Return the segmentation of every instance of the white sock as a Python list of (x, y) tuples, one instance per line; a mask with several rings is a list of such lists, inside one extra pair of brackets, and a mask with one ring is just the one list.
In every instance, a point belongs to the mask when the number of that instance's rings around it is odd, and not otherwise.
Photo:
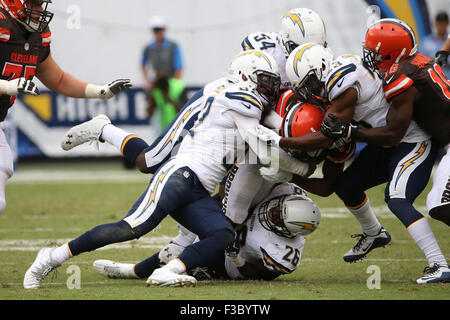
[(366, 197), (366, 202), (360, 207), (356, 209), (348, 208), (349, 210), (355, 217), (359, 222), (361, 226), (363, 232), (368, 235), (376, 235), (380, 230), (382, 226), (376, 217), (370, 205), (369, 199)]
[(407, 229), (409, 233), (419, 247), (422, 251), (428, 261), (429, 266), (431, 266), (435, 263), (444, 266), (448, 265), (446, 260), (442, 253), (434, 235), (429, 224), (428, 220), (424, 217), (411, 224)]
[(106, 124), (103, 128), (100, 138), (113, 145), (114, 146), (120, 151), (124, 140), (129, 134), (123, 130), (111, 124)]
[(5, 188), (6, 183), (9, 177), (8, 175), (3, 172), (0, 172), (0, 213), (4, 211), (6, 207)]
[(178, 274), (181, 274), (185, 272), (186, 270), (186, 268), (183, 262), (177, 258), (173, 258), (175, 259), (171, 259), (164, 267), (165, 268), (170, 268), (168, 269)]
[(58, 265), (60, 265), (64, 262), (71, 258), (72, 256), (69, 248), (68, 243), (54, 249), (51, 253), (51, 258), (52, 262)]

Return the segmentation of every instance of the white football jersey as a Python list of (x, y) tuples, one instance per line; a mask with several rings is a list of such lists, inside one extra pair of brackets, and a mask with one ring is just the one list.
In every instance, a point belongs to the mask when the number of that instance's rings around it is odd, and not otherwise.
[(195, 172), (202, 184), (210, 193), (214, 192), (217, 186), (223, 179), (234, 164), (236, 159), (245, 154), (246, 146), (245, 140), (240, 135), (238, 129), (235, 123), (224, 114), (227, 110), (232, 110), (246, 116), (260, 120), (263, 109), (263, 105), (260, 99), (251, 92), (242, 90), (236, 85), (230, 82), (225, 82), (223, 85), (217, 88), (209, 95), (204, 95), (204, 99), (202, 108), (194, 125), (189, 131), (181, 143), (176, 158)]
[[(389, 104), (384, 96), (382, 85), (382, 80), (377, 73), (372, 72), (363, 62), (360, 56), (349, 54), (338, 56), (331, 64), (331, 67), (326, 80), (325, 85), (329, 100), (331, 101), (340, 95), (347, 89), (351, 87), (355, 88), (358, 94), (358, 98), (353, 119), (363, 125), (371, 127), (380, 127), (386, 125), (386, 118), (389, 108)], [(406, 133), (401, 141), (409, 143), (421, 142), (430, 138), (414, 121), (411, 121)]]
[[(280, 274), (287, 274), (292, 272), (299, 267), (301, 258), (305, 243), (305, 238), (300, 235), (292, 239), (280, 236), (264, 228), (260, 222), (258, 217), (258, 213), (262, 204), (267, 201), (279, 196), (295, 194), (300, 194), (306, 196), (306, 192), (294, 184), (286, 182), (281, 184), (273, 185), (270, 191), (264, 195), (266, 196), (253, 211), (252, 215), (246, 223), (241, 235), (243, 243), (240, 250), (240, 256), (246, 261), (250, 263), (255, 263), (262, 260), (267, 269)], [(233, 279), (244, 279), (235, 265), (225, 255), (225, 268), (229, 277)]]
[(279, 34), (275, 32), (257, 32), (249, 34), (242, 42), (241, 46), (243, 50), (257, 50), (261, 51), (266, 52), (272, 56), (277, 63), (280, 75), (281, 81), (281, 88), (288, 88), (290, 85), (290, 81), (286, 74), (285, 67), (287, 59), (282, 47)]

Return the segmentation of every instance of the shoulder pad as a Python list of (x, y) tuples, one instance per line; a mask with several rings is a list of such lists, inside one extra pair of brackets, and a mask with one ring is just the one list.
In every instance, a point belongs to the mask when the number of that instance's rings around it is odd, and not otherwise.
[(387, 100), (391, 99), (395, 96), (401, 93), (410, 87), (414, 82), (408, 75), (416, 71), (417, 67), (413, 66), (408, 59), (392, 65), (390, 69), (386, 72), (385, 77), (383, 81), (383, 91)]
[(264, 50), (275, 47), (277, 42), (276, 34), (272, 32), (257, 32), (249, 34), (241, 43), (242, 51), (251, 50)]
[(330, 71), (327, 77), (325, 85), (326, 90), (328, 94), (329, 100), (333, 100), (333, 98), (337, 96), (344, 91), (349, 87), (355, 83), (357, 79), (355, 71), (356, 71), (357, 67), (355, 63), (357, 61), (352, 61), (338, 60), (333, 60), (334, 66)]
[(250, 93), (242, 91), (225, 91), (225, 97), (230, 100), (227, 104), (228, 109), (232, 109), (244, 115), (254, 117), (260, 117), (263, 110), (263, 106), (260, 100), (254, 95)]

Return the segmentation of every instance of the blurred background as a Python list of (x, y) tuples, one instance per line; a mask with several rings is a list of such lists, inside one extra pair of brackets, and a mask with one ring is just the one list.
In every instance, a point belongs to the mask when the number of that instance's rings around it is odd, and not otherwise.
[(159, 134), (162, 125), (157, 110), (149, 119), (146, 89), (150, 82), (145, 79), (144, 69), (152, 77), (152, 67), (145, 64), (145, 50), (155, 39), (155, 31), (163, 29), (165, 38), (177, 45), (175, 62), (181, 71), (177, 77), (184, 82), (187, 97), (204, 84), (222, 76), (234, 55), (239, 52), (242, 39), (250, 33), (262, 31), (278, 32), (282, 16), (292, 8), (307, 7), (319, 13), (325, 21), (327, 32), (327, 41), (336, 56), (345, 53), (362, 54), (361, 46), (367, 26), (379, 17), (397, 17), (407, 21), (414, 29), (420, 43), (424, 42), (427, 36), (433, 36), (436, 32), (436, 16), (443, 12), (450, 13), (450, 0), (326, 0), (314, 1), (292, 0), (230, 0), (226, 1), (210, 0), (132, 0), (128, 1), (110, 0), (57, 0), (48, 7), (55, 14), (50, 26), (52, 34), (51, 48), (53, 57), (64, 70), (86, 81), (101, 85), (118, 78), (130, 78), (134, 85), (132, 89), (107, 101), (98, 100), (70, 99), (49, 91), (39, 83), (42, 95), (35, 97), (20, 95), (3, 125), (18, 162), (29, 159), (59, 159), (65, 157), (118, 157), (118, 150), (101, 143), (99, 152), (91, 146), (81, 146), (68, 152), (60, 150), (60, 139), (71, 126), (87, 120), (99, 113), (106, 113), (114, 124), (139, 135), (150, 142)]

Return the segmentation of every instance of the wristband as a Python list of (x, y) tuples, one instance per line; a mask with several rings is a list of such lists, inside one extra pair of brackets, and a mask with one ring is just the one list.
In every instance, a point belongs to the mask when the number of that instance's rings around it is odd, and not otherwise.
[(102, 98), (102, 93), (101, 95), (102, 90), (104, 90), (103, 86), (94, 85), (92, 84), (88, 84), (85, 89), (85, 94), (86, 98)]

